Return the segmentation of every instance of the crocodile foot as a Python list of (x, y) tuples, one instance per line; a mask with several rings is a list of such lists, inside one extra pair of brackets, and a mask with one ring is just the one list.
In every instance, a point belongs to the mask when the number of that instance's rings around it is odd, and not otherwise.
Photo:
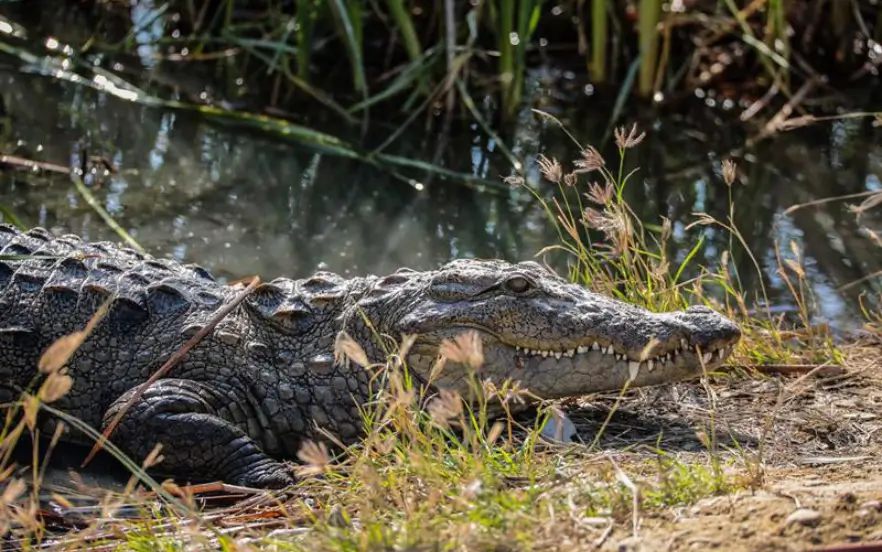
[(134, 398), (135, 389), (124, 394), (104, 413), (105, 427), (121, 408), (126, 408), (126, 412), (111, 437), (120, 448), (137, 461), (146, 457), (158, 442), (162, 445), (162, 462), (157, 468), (175, 479), (193, 482), (220, 481), (235, 485), (263, 488), (280, 488), (293, 484), (294, 479), (283, 463), (268, 456), (254, 439), (236, 425), (218, 415), (213, 403), (221, 394), (217, 389), (196, 381), (180, 379), (163, 379), (153, 383), (139, 398)]
[(279, 489), (293, 485), (295, 480), (290, 471), (284, 464), (271, 459), (266, 458), (260, 461), (249, 463), (242, 469), (231, 473), (223, 481), (235, 485), (254, 488)]

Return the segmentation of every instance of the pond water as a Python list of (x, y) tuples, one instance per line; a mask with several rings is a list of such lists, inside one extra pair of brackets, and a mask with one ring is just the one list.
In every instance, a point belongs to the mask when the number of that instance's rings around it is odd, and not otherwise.
[[(91, 163), (85, 180), (102, 206), (150, 253), (203, 264), (222, 278), (304, 276), (319, 268), (351, 275), (390, 272), (402, 266), (430, 269), (454, 257), (474, 256), (526, 260), (556, 241), (556, 233), (535, 198), (523, 189), (503, 185), (503, 177), (512, 174), (512, 163), (498, 143), (474, 124), (454, 124), (441, 150), (439, 132), (425, 132), (420, 118), (385, 149), (386, 153), (443, 165), (447, 169), (476, 177), (477, 183), (410, 170), (397, 175), (385, 168), (317, 151), (301, 144), (180, 111), (140, 105), (72, 82), (54, 79), (45, 66), (0, 54), (0, 153), (67, 166), (81, 166), (84, 157), (99, 156), (118, 170), (106, 175), (102, 163)], [(879, 208), (858, 218), (849, 208), (863, 199), (827, 201), (787, 213), (787, 208), (824, 199), (880, 190), (881, 142), (871, 118), (830, 121), (784, 133), (744, 151), (744, 141), (758, 131), (753, 121), (737, 125), (738, 106), (699, 94), (652, 113), (630, 101), (618, 124), (639, 121), (648, 138), (627, 156), (627, 167), (639, 169), (626, 189), (631, 206), (644, 222), (658, 224), (662, 214), (674, 222), (674, 258), (683, 258), (704, 232), (706, 241), (696, 257), (698, 263), (716, 268), (732, 237), (709, 227), (686, 228), (701, 210), (724, 220), (733, 196), (734, 219), (755, 258), (774, 307), (786, 312), (793, 304), (778, 271), (774, 243), (781, 244), (781, 255), (792, 258), (791, 240), (802, 250), (819, 318), (844, 328), (858, 324), (861, 293), (879, 293), (882, 256), (866, 229), (879, 230)], [(527, 166), (528, 181), (550, 197), (556, 189), (541, 182), (535, 160), (540, 153), (566, 161), (578, 158), (579, 148), (558, 126), (535, 114), (534, 108), (554, 114), (583, 145), (596, 144), (612, 163), (617, 161), (608, 133), (615, 94), (594, 91), (580, 74), (553, 66), (533, 70), (527, 78), (525, 106), (502, 141)], [(91, 240), (118, 239), (63, 175), (6, 167), (0, 168), (0, 204), (25, 224), (78, 233)], [(405, 114), (374, 111), (364, 148), (376, 147), (394, 133)], [(327, 116), (303, 112), (301, 119), (335, 135), (358, 141), (358, 129)], [(746, 288), (757, 293), (760, 283), (753, 260), (736, 243), (731, 256)], [(729, 190), (720, 176), (720, 160), (736, 152), (740, 180)], [(854, 101), (868, 103), (871, 92), (856, 91)], [(145, 75), (152, 79), (166, 74), (151, 66)], [(486, 110), (490, 102), (476, 96), (479, 107)], [(177, 73), (182, 82), (194, 75)]]

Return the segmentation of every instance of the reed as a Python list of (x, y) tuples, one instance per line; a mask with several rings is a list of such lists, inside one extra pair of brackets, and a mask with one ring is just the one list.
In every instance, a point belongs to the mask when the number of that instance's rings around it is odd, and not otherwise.
[(662, 0), (640, 0), (639, 6), (638, 23), (640, 66), (638, 85), (638, 94), (645, 98), (651, 97), (655, 91), (655, 79), (658, 62), (658, 30), (661, 18)]
[[(206, 60), (215, 54), (226, 67), (239, 64), (242, 73), (259, 76), (264, 65), (274, 101), (294, 105), (305, 96), (349, 119), (356, 104), (361, 110), (380, 102), (397, 101), (399, 95), (408, 96), (405, 106), (427, 109), (441, 82), (449, 99), (454, 79), (461, 78), (472, 93), (488, 93), (487, 83), (494, 83), (500, 121), (511, 121), (523, 104), (524, 78), (532, 66), (527, 54), (537, 48), (535, 30), (545, 24), (553, 25), (554, 33), (542, 36), (555, 51), (570, 54), (562, 45), (573, 44), (594, 83), (618, 84), (630, 90), (632, 77), (638, 97), (647, 99), (660, 90), (674, 92), (701, 81), (682, 71), (699, 70), (696, 60), (719, 54), (708, 49), (727, 41), (746, 43), (758, 63), (744, 65), (755, 74), (735, 75), (735, 79), (755, 80), (763, 86), (778, 86), (791, 95), (789, 77), (802, 71), (790, 65), (793, 46), (790, 36), (814, 25), (813, 41), (799, 40), (801, 63), (811, 65), (813, 52), (820, 58), (842, 47), (840, 41), (829, 36), (865, 32), (878, 37), (882, 27), (879, 7), (852, 10), (849, 3), (824, 0), (800, 0), (806, 10), (786, 9), (784, 1), (721, 0), (689, 6), (680, 14), (664, 13), (662, 0), (639, 0), (635, 16), (608, 0), (573, 0), (556, 4), (541, 0), (487, 0), (465, 3), (431, 3), (420, 0), (352, 1), (282, 0), (189, 0), (162, 4), (139, 30), (133, 27), (123, 40), (107, 44), (98, 34), (87, 45), (91, 51), (131, 51), (145, 43), (141, 33), (135, 42), (136, 33), (158, 20), (170, 31), (170, 16), (185, 18), (190, 31), (181, 35), (167, 34), (153, 37), (161, 51), (187, 49), (188, 55)], [(350, 87), (341, 89), (338, 71), (344, 58)], [(95, 3), (99, 14), (121, 9), (119, 3)], [(561, 10), (573, 15), (572, 35), (561, 24)], [(395, 79), (395, 94), (371, 92), (390, 89), (390, 79), (408, 72), (407, 80)], [(856, 72), (866, 61), (845, 52)], [(817, 24), (826, 17), (830, 17), (832, 34)], [(430, 53), (450, 50), (446, 63)], [(231, 48), (238, 49), (233, 60), (219, 53)], [(664, 50), (659, 52), (659, 32), (664, 24)], [(636, 66), (637, 74), (617, 69)], [(446, 102), (445, 110), (464, 107)], [(458, 56), (465, 56), (465, 63), (451, 63)], [(812, 17), (793, 17), (798, 13), (813, 13)], [(452, 14), (455, 25), (444, 24)], [(214, 1), (221, 9), (209, 9)]]
[[(590, 70), (593, 79), (600, 83), (606, 82), (607, 78), (607, 71), (606, 71), (608, 51), (607, 45), (609, 40), (608, 31), (608, 14), (609, 8), (607, 0), (591, 0), (591, 57)], [(584, 0), (579, 1), (581, 13), (581, 5)]]

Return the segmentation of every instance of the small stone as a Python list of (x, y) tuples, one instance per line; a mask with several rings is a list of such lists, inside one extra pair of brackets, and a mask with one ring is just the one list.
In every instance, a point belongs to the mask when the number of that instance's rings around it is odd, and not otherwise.
[(785, 522), (786, 526), (796, 523), (806, 526), (814, 527), (820, 522), (821, 518), (820, 512), (807, 508), (800, 508), (791, 513), (787, 518)]
[(574, 438), (578, 435), (577, 430), (574, 424), (562, 411), (555, 409), (541, 430), (543, 436), (552, 441), (567, 443), (572, 442)]

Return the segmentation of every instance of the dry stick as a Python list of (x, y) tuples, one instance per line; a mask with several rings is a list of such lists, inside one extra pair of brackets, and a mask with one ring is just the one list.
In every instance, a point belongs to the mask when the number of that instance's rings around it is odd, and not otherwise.
[(51, 162), (37, 161), (17, 156), (15, 155), (0, 155), (0, 165), (7, 165), (24, 170), (33, 170), (35, 169), (62, 174), (70, 174), (69, 168)]
[(779, 374), (783, 375), (796, 374), (807, 374), (811, 372), (817, 375), (828, 376), (840, 375), (847, 372), (843, 367), (834, 365), (800, 364), (769, 364), (767, 365), (754, 365), (732, 366), (743, 369), (751, 369), (764, 374)]
[(145, 392), (147, 388), (161, 378), (172, 368), (193, 348), (224, 318), (252, 292), (260, 282), (260, 276), (254, 276), (250, 284), (229, 303), (222, 308), (210, 321), (177, 351), (145, 382), (141, 385), (127, 405), (123, 407), (106, 428), (81, 465), (81, 467), (85, 467), (103, 445), (128, 409), (129, 405), (133, 403)]
[(878, 191), (867, 191), (831, 197), (824, 198), (793, 205), (785, 210), (782, 214), (789, 215), (797, 210), (808, 207), (818, 206), (829, 203), (839, 201), (843, 201), (853, 199), (857, 199), (872, 196), (879, 193)]
[(797, 91), (779, 111), (764, 127), (757, 135), (747, 140), (746, 146), (751, 147), (777, 133), (786, 122), (787, 119), (790, 115), (815, 88), (826, 83), (826, 78), (821, 76), (815, 76), (805, 82), (801, 88)]

